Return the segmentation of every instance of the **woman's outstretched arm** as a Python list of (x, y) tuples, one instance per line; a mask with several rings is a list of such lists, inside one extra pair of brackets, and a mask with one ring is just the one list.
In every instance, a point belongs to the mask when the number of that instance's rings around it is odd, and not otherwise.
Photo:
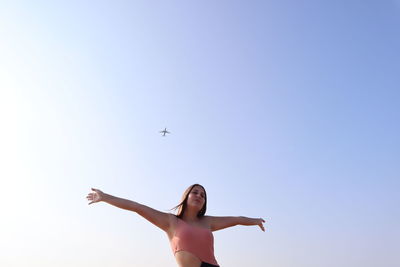
[(150, 222), (163, 230), (167, 232), (169, 231), (171, 224), (171, 214), (165, 213), (154, 209), (139, 203), (129, 200), (113, 196), (105, 193), (100, 190), (92, 188), (93, 192), (88, 194), (87, 198), (89, 202), (88, 205), (102, 201), (119, 208), (135, 212), (142, 216)]
[(263, 223), (265, 223), (265, 220), (261, 218), (251, 218), (240, 216), (235, 217), (233, 216), (226, 217), (206, 216), (209, 218), (210, 222), (211, 231), (215, 231), (234, 226), (238, 225), (242, 225), (249, 226), (255, 225), (259, 226), (262, 231), (266, 231), (265, 230)]

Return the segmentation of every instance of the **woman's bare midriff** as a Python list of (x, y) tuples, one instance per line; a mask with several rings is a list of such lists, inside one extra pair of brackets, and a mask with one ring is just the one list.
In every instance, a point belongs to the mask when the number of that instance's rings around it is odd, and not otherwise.
[(186, 251), (179, 251), (175, 253), (175, 258), (179, 266), (180, 267), (200, 267), (201, 265), (201, 260), (197, 257), (191, 253)]

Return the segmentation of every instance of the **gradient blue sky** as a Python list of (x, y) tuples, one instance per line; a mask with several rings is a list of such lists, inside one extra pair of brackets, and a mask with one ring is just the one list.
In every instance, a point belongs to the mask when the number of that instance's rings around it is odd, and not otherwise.
[[(176, 266), (165, 234), (137, 215), (102, 204), (88, 206), (85, 197), (92, 187), (166, 211), (177, 204), (185, 188), (195, 182), (205, 185), (209, 196), (208, 215), (240, 215), (265, 218), (267, 230), (264, 234), (256, 227), (237, 227), (214, 233), (216, 256), (221, 266), (288, 267), (396, 267), (400, 265), (400, 208), (400, 158), (400, 1), (342, 1), (265, 1), (2, 1), (0, 12), (0, 180), (1, 190), (0, 265), (10, 267), (71, 267)], [(157, 132), (166, 126), (173, 133), (164, 139)]]

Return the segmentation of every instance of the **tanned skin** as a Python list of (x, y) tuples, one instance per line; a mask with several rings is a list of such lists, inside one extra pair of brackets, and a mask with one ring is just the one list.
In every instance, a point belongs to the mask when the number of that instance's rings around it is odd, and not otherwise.
[[(189, 224), (205, 228), (210, 230), (215, 231), (238, 225), (253, 226), (259, 226), (262, 231), (265, 231), (264, 225), (265, 221), (261, 218), (251, 218), (240, 216), (217, 217), (215, 216), (203, 216), (199, 218), (197, 215), (202, 208), (205, 202), (205, 190), (200, 186), (194, 186), (189, 193), (186, 204), (186, 208), (181, 219)], [(171, 241), (173, 234), (177, 225), (177, 219), (175, 215), (170, 213), (161, 212), (145, 205), (130, 200), (117, 197), (107, 194), (98, 189), (92, 188), (92, 192), (88, 194), (87, 198), (90, 204), (101, 202), (107, 203), (116, 207), (134, 212), (138, 214), (165, 232)], [(184, 251), (175, 252), (175, 258), (179, 266), (180, 267), (186, 267), (201, 266), (201, 260), (191, 253)]]

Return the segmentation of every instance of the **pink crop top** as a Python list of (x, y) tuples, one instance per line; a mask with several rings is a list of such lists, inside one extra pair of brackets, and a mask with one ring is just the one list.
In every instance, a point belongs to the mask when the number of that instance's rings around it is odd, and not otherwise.
[(212, 232), (208, 229), (197, 226), (193, 226), (178, 218), (178, 220), (174, 235), (170, 241), (172, 250), (174, 254), (179, 251), (186, 251), (191, 253), (198, 257), (202, 262), (218, 265), (214, 255), (214, 240)]

